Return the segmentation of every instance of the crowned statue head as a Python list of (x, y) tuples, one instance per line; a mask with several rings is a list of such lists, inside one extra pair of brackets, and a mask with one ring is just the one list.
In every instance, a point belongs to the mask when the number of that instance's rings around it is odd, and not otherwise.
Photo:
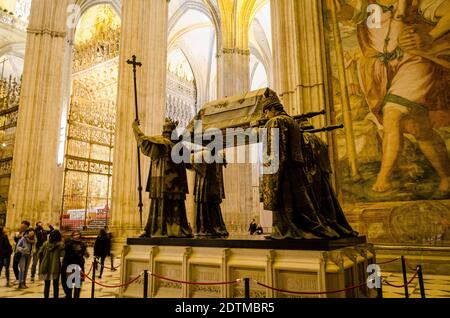
[(169, 139), (171, 139), (171, 138), (173, 131), (175, 131), (179, 123), (178, 121), (175, 121), (169, 118), (166, 118), (163, 127), (163, 136)]
[(275, 116), (285, 112), (284, 108), (278, 96), (274, 91), (270, 90), (268, 90), (264, 96), (261, 101), (261, 105), (264, 116), (268, 119), (272, 118)]

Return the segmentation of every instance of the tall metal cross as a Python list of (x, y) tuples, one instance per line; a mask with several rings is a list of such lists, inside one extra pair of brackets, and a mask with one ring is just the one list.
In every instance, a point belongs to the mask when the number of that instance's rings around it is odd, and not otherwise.
[[(137, 67), (141, 67), (142, 63), (141, 62), (137, 62), (137, 58), (136, 55), (133, 55), (131, 60), (127, 60), (127, 64), (131, 65), (133, 66), (134, 82), (135, 104), (135, 112), (136, 116), (135, 119), (138, 123), (139, 121), (138, 98), (137, 91)], [(140, 154), (140, 149), (138, 144), (137, 149), (138, 174), (138, 184), (139, 202), (138, 206), (140, 215), (140, 221), (141, 231), (142, 229), (142, 217), (143, 211), (142, 190), (143, 190), (142, 185), (141, 169)]]

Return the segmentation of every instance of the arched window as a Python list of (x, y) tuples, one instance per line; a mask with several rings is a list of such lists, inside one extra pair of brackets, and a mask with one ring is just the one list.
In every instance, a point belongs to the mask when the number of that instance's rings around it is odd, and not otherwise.
[(25, 22), (28, 22), (28, 19), (30, 14), (31, 4), (32, 0), (17, 0), (16, 4), (15, 15), (20, 19)]

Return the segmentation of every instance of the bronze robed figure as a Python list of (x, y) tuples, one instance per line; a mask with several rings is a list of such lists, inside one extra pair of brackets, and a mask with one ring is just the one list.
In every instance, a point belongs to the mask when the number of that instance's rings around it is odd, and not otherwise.
[(211, 156), (210, 150), (205, 150), (196, 153), (192, 159), (191, 166), (195, 173), (194, 199), (195, 205), (195, 213), (194, 232), (197, 237), (226, 237), (229, 235), (224, 222), (221, 209), (221, 204), (225, 196), (225, 192), (223, 178), (223, 168), (227, 165), (222, 155), (217, 162), (211, 162), (204, 156)]
[[(299, 124), (290, 116), (286, 113), (280, 101), (276, 95), (272, 95), (263, 102), (264, 117), (268, 120), (265, 126), (267, 130), (267, 149), (272, 149), (272, 143), (276, 142), (271, 132), (274, 130), (278, 132), (278, 144), (276, 156), (279, 161), (279, 169), (273, 173), (263, 175), (261, 187), (261, 199), (265, 209), (273, 211), (273, 226), (271, 238), (276, 239), (314, 239), (323, 238), (332, 239), (341, 237), (340, 233), (332, 228), (327, 222), (322, 209), (325, 205), (319, 204), (307, 174), (303, 132)], [(266, 150), (263, 155), (268, 156)], [(265, 163), (272, 160), (264, 160)], [(336, 200), (333, 204), (339, 204)]]
[(184, 162), (178, 163), (174, 163), (171, 156), (174, 145), (171, 139), (172, 133), (177, 128), (177, 123), (169, 119), (166, 119), (162, 136), (145, 136), (140, 129), (137, 121), (134, 122), (133, 127), (135, 136), (142, 153), (151, 158), (151, 163), (146, 190), (149, 193), (151, 201), (150, 212), (143, 236), (155, 238), (160, 237), (172, 237), (181, 238), (192, 237), (192, 232), (189, 226), (186, 214), (185, 199), (188, 192), (188, 187), (186, 169)]
[(313, 197), (317, 208), (324, 222), (326, 223), (342, 237), (347, 237), (358, 236), (358, 233), (354, 231), (348, 222), (341, 207), (331, 183), (330, 179), (332, 172), (331, 164), (329, 154), (328, 146), (318, 135), (307, 132), (315, 129), (307, 119), (303, 119), (300, 125), (303, 131), (303, 157), (305, 160), (305, 169), (309, 186), (308, 188), (311, 196)]

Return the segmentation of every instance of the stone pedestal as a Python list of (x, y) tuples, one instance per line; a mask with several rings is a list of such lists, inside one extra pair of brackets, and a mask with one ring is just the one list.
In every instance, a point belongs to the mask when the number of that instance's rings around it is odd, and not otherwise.
[[(368, 277), (366, 271), (368, 264), (376, 262), (372, 246), (366, 243), (365, 236), (360, 238), (329, 241), (324, 240), (296, 241), (276, 241), (260, 239), (248, 240), (219, 239), (215, 240), (180, 239), (129, 239), (122, 253), (121, 280), (123, 283), (136, 277), (145, 270), (175, 280), (206, 283), (233, 281), (239, 279), (250, 278), (250, 298), (318, 297), (323, 298), (332, 298), (367, 297), (369, 292), (365, 286), (360, 288), (328, 295), (294, 295), (271, 290), (257, 284), (257, 282), (280, 289), (302, 292), (319, 292), (337, 290), (364, 283)], [(226, 285), (189, 285), (168, 281), (149, 275), (148, 295), (152, 298), (244, 298), (244, 281)], [(120, 297), (143, 298), (143, 278), (120, 290)]]

